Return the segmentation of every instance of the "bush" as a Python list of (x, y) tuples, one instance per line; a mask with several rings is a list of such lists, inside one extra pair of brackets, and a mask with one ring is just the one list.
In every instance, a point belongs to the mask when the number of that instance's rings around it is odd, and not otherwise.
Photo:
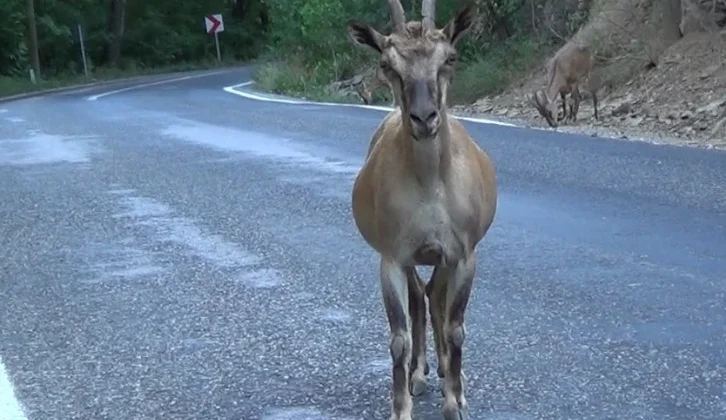
[(452, 101), (451, 105), (471, 103), (483, 96), (500, 93), (514, 80), (529, 71), (534, 64), (541, 62), (544, 55), (542, 51), (546, 49), (542, 42), (529, 37), (512, 38), (499, 46), (495, 47), (469, 63), (465, 63), (455, 76), (449, 95)]

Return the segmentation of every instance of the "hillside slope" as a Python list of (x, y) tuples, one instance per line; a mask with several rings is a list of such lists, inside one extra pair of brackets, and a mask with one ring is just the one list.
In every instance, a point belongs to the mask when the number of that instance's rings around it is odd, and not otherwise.
[[(600, 121), (594, 119), (591, 98), (586, 94), (581, 104), (577, 122), (561, 125), (557, 130), (665, 143), (713, 148), (726, 148), (726, 31), (717, 27), (693, 23), (693, 12), (689, 13), (687, 8), (682, 14), (668, 16), (671, 20), (678, 18), (681, 30), (688, 26), (685, 36), (666, 34), (660, 25), (657, 32), (648, 29), (649, 22), (658, 22), (663, 12), (655, 19), (652, 3), (634, 0), (619, 0), (639, 9), (628, 14), (631, 30), (624, 23), (603, 29), (602, 20), (595, 16), (576, 36), (578, 41), (592, 45), (596, 26), (611, 42), (614, 26), (620, 36), (626, 32), (631, 38), (629, 45), (637, 44), (633, 39), (645, 40), (639, 50), (618, 51), (596, 64), (594, 77), (601, 78), (598, 92)], [(490, 115), (531, 126), (549, 127), (528, 100), (535, 89), (543, 89), (546, 85), (546, 78), (542, 69), (535, 69), (527, 77), (512, 85), (502, 94), (481, 99), (472, 105), (453, 107), (453, 111), (461, 115)], [(624, 57), (635, 57), (639, 52), (640, 56), (629, 62), (637, 64), (628, 66)], [(601, 57), (607, 46), (602, 42), (598, 45)], [(664, 42), (669, 36), (674, 39), (670, 42)]]

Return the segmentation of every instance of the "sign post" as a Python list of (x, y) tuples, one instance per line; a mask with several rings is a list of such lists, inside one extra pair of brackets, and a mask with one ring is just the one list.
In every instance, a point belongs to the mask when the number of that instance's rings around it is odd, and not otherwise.
[(218, 34), (219, 33), (224, 31), (224, 26), (222, 14), (210, 14), (205, 16), (205, 22), (206, 30), (207, 34), (214, 34), (218, 62), (221, 66), (221, 55)]
[(86, 56), (85, 49), (83, 34), (83, 29), (81, 24), (78, 24), (77, 27), (81, 52), (83, 62), (85, 78), (87, 79), (88, 77), (88, 69)]

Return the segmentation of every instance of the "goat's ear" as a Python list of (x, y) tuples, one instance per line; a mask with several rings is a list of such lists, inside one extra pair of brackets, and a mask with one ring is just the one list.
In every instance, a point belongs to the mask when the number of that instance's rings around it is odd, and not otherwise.
[(381, 53), (383, 48), (385, 37), (369, 25), (352, 20), (347, 23), (348, 33), (354, 42), (360, 45), (366, 45)]
[(470, 2), (458, 11), (454, 17), (450, 20), (442, 30), (449, 40), (452, 45), (455, 45), (470, 28), (476, 14), (476, 10), (474, 2)]

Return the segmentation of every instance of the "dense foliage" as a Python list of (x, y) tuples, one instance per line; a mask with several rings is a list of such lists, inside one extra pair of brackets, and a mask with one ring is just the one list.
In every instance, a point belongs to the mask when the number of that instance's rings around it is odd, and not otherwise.
[[(270, 57), (274, 61), (258, 70), (257, 79), (264, 87), (280, 92), (311, 96), (325, 96), (330, 93), (325, 87), (332, 81), (349, 78), (374, 65), (375, 57), (373, 53), (352, 44), (347, 34), (346, 23), (352, 18), (370, 23), (383, 32), (390, 33), (390, 17), (387, 2), (382, 0), (267, 0), (270, 10)], [(470, 33), (460, 45), (459, 50), (463, 65), (455, 81), (456, 97), (465, 101), (475, 99), (478, 95), (499, 90), (510, 80), (543, 56), (557, 36), (568, 36), (585, 20), (589, 0), (474, 0), (478, 5), (479, 17)], [(437, 24), (440, 28), (467, 0), (439, 0), (436, 6)], [(420, 19), (420, 1), (402, 0), (409, 19)], [(548, 22), (544, 28), (542, 22)]]
[[(258, 73), (258, 81), (265, 87), (281, 92), (305, 95), (321, 94), (332, 81), (349, 78), (374, 65), (375, 59), (371, 52), (353, 45), (347, 35), (346, 23), (350, 18), (369, 22), (385, 33), (390, 31), (389, 9), (385, 0), (180, 0), (172, 2), (165, 0), (34, 0), (41, 75), (45, 80), (82, 74), (83, 70), (76, 25), (82, 24), (90, 70), (96, 72), (105, 69), (138, 70), (188, 63), (213, 62), (216, 54), (213, 37), (204, 32), (203, 15), (210, 13), (224, 13), (225, 31), (219, 36), (225, 60), (245, 60), (263, 55), (267, 60)], [(460, 98), (471, 99), (481, 93), (497, 90), (534, 60), (540, 60), (555, 36), (568, 36), (585, 16), (577, 14), (589, 5), (589, 0), (476, 0), (480, 15), (471, 32), (459, 48), (463, 64), (457, 76)], [(0, 82), (5, 78), (26, 79), (32, 65), (26, 0), (0, 1)], [(437, 5), (437, 23), (442, 26), (466, 0), (438, 0)], [(402, 0), (410, 19), (419, 19), (420, 1)]]
[[(76, 25), (83, 25), (87, 55), (91, 69), (101, 66), (128, 68), (144, 68), (215, 59), (216, 53), (213, 37), (205, 34), (203, 16), (209, 13), (223, 13), (225, 20), (225, 31), (220, 36), (224, 59), (247, 59), (255, 56), (263, 45), (267, 17), (263, 0), (34, 0), (41, 72), (45, 78), (83, 71)], [(26, 0), (1, 0), (0, 8), (0, 76), (25, 76), (31, 65)]]

